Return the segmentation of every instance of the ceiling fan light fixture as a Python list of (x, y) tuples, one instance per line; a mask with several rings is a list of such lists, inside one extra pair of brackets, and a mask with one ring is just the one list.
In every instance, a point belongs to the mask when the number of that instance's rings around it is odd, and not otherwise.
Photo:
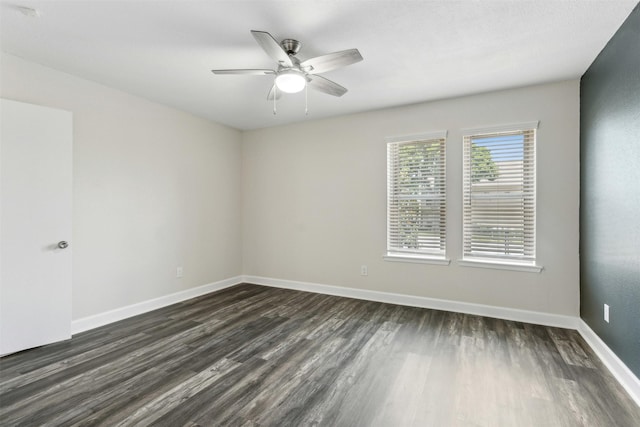
[(302, 72), (294, 70), (286, 70), (279, 73), (278, 74), (275, 79), (275, 83), (278, 89), (283, 92), (288, 93), (297, 93), (301, 91), (305, 88), (307, 82)]

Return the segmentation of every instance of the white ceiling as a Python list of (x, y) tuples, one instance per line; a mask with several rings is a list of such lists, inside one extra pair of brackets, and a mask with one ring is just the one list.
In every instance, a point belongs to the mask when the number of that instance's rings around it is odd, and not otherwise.
[[(481, 92), (580, 77), (632, 10), (638, 0), (613, 0), (409, 1), (274, 1), (192, 1), (188, 0), (138, 1), (60, 1), (0, 0), (1, 48), (6, 52), (240, 129), (252, 129)], [(359, 48), (364, 61), (322, 75), (350, 89), (341, 99), (309, 90), (309, 116), (304, 116), (304, 92), (282, 97), (275, 117), (266, 96), (272, 84), (272, 76), (213, 76), (211, 68), (275, 68), (272, 60), (259, 48), (249, 31), (253, 30), (269, 31), (276, 39), (296, 38), (304, 44), (298, 56), (303, 59), (349, 48)], [(40, 16), (34, 19), (19, 12), (15, 5), (37, 8)]]

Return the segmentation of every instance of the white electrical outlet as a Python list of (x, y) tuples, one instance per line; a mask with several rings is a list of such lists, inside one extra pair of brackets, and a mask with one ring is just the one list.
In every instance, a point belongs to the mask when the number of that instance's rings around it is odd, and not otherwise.
[(366, 265), (362, 265), (361, 268), (361, 276), (367, 276), (368, 274), (368, 269)]
[(183, 267), (177, 267), (176, 272), (176, 277), (179, 278), (183, 277)]
[(609, 320), (610, 308), (608, 304), (604, 304), (604, 319), (608, 324), (609, 322)]

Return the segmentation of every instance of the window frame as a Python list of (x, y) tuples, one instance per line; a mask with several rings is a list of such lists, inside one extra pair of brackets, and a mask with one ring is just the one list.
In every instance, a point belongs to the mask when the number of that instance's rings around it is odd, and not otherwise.
[[(446, 258), (447, 244), (447, 210), (446, 153), (447, 131), (438, 131), (411, 135), (385, 138), (387, 155), (387, 173), (386, 183), (387, 187), (386, 200), (386, 250), (383, 259), (387, 261), (394, 261), (414, 263), (423, 263), (441, 265), (448, 265), (451, 261)], [(437, 199), (441, 201), (440, 227), (444, 227), (440, 243), (443, 249), (439, 251), (426, 249), (408, 250), (402, 250), (391, 243), (399, 237), (392, 237), (392, 186), (396, 184), (391, 177), (396, 171), (392, 171), (391, 146), (421, 143), (441, 144), (442, 149), (439, 153), (441, 157), (439, 163), (440, 168), (436, 179), (442, 180), (437, 184), (441, 189), (441, 198)]]
[[(543, 269), (537, 263), (537, 249), (536, 245), (537, 233), (537, 173), (538, 121), (480, 128), (466, 129), (462, 131), (462, 256), (458, 263), (463, 266), (514, 270), (518, 271), (539, 272)], [(472, 171), (465, 162), (471, 161), (472, 138), (482, 138), (497, 137), (520, 132), (525, 136), (530, 130), (534, 133), (531, 141), (532, 147), (525, 147), (527, 140), (523, 140), (523, 152), (530, 149), (532, 158), (525, 161), (523, 156), (523, 180), (529, 180), (529, 186), (533, 195), (527, 195), (525, 189), (527, 185), (523, 182), (523, 192), (522, 199), (532, 198), (533, 202), (532, 212), (523, 207), (523, 223), (529, 215), (533, 218), (532, 235), (532, 242), (523, 241), (523, 256), (513, 256), (494, 254), (490, 256), (470, 253), (471, 238), (468, 229), (472, 224), (466, 220), (472, 213), (468, 211), (470, 207), (470, 201), (472, 197)], [(532, 245), (532, 255), (525, 255), (526, 247)], [(533, 171), (529, 177), (524, 171), (528, 168)], [(527, 227), (523, 224), (523, 232)]]

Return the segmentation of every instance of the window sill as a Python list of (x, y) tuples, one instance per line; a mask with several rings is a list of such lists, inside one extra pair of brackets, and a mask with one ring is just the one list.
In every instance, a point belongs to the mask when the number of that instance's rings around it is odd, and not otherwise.
[(490, 260), (463, 259), (461, 260), (457, 260), (457, 264), (461, 266), (468, 267), (472, 267), (494, 269), (518, 271), (526, 272), (539, 273), (543, 270), (543, 267), (541, 266), (530, 264), (522, 264), (503, 262), (492, 261)]
[(429, 256), (408, 255), (394, 254), (387, 254), (382, 256), (385, 261), (397, 262), (416, 263), (426, 264), (441, 265), (450, 265), (450, 260), (443, 257)]

